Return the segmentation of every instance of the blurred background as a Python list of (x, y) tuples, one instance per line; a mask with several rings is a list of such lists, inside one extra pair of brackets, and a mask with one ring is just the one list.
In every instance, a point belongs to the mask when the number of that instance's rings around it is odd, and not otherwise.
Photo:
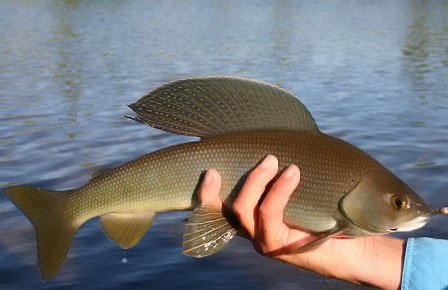
[[(101, 168), (109, 168), (159, 148), (196, 139), (167, 133), (134, 122), (123, 117), (132, 112), (125, 106), (164, 82), (195, 76), (230, 75), (250, 77), (276, 84), (294, 93), (308, 106), (322, 131), (355, 144), (371, 154), (409, 184), (433, 207), (447, 206), (448, 136), (448, 1), (345, 1), (201, 1), (197, 0), (177, 1), (47, 1), (1, 0), (0, 5), (0, 188), (23, 183), (59, 190), (74, 188), (86, 183), (91, 172)], [(247, 240), (236, 238), (224, 251), (202, 260), (181, 255), (181, 241), (186, 213), (168, 213), (159, 215), (150, 231), (134, 249), (124, 251), (103, 236), (97, 219), (89, 221), (77, 234), (66, 262), (58, 276), (47, 284), (41, 281), (36, 263), (35, 239), (32, 226), (22, 214), (4, 195), (0, 193), (0, 289), (176, 289), (189, 287), (199, 289), (354, 289), (362, 287), (319, 276), (258, 255)], [(400, 236), (424, 236), (448, 239), (448, 220), (435, 216), (426, 227)]]

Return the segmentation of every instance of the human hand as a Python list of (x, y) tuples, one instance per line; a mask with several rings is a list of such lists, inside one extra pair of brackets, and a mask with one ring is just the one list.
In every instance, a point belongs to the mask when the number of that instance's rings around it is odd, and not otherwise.
[[(300, 172), (297, 166), (289, 165), (272, 185), (261, 204), (258, 204), (268, 184), (276, 175), (278, 171), (278, 161), (274, 156), (268, 155), (249, 175), (238, 196), (233, 203), (233, 210), (246, 232), (253, 242), (256, 249), (262, 254), (314, 272), (348, 281), (355, 283), (365, 283), (388, 289), (396, 289), (400, 286), (404, 245), (404, 241), (397, 239), (381, 236), (372, 236), (347, 239), (330, 238), (313, 251), (298, 252), (294, 250), (317, 238), (306, 232), (288, 227), (283, 221), (283, 211), (288, 201), (289, 197), (300, 182)], [(222, 208), (222, 203), (219, 197), (221, 178), (217, 170), (211, 169), (207, 172), (198, 194), (201, 202), (217, 208)]]

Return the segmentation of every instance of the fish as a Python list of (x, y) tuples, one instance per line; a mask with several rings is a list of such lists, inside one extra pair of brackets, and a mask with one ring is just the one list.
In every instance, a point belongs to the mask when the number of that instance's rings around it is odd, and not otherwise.
[[(81, 226), (90, 219), (100, 217), (101, 229), (107, 237), (126, 250), (136, 245), (148, 230), (157, 213), (171, 211), (193, 211), (186, 223), (182, 246), (184, 255), (200, 258), (211, 255), (221, 250), (238, 233), (240, 226), (232, 211), (232, 204), (251, 170), (268, 154), (276, 155), (279, 162), (279, 173), (290, 164), (297, 164), (301, 170), (301, 183), (291, 196), (284, 211), (284, 221), (288, 226), (301, 229), (316, 235), (318, 239), (303, 247), (307, 250), (317, 247), (328, 238), (339, 235), (350, 236), (372, 235), (414, 230), (425, 225), (431, 214), (442, 211), (432, 211), (412, 189), (379, 162), (362, 150), (338, 138), (322, 133), (305, 105), (293, 94), (275, 85), (248, 78), (218, 76), (214, 77), (200, 77), (178, 80), (164, 84), (145, 95), (129, 106), (136, 114), (127, 118), (172, 133), (199, 137), (200, 139), (154, 151), (93, 177), (89, 182), (73, 190), (57, 191), (23, 185), (6, 187), (5, 194), (26, 216), (35, 228), (39, 269), (43, 280), (47, 281), (57, 274), (65, 260), (73, 239)], [(221, 196), (225, 210), (212, 209), (198, 202), (197, 192), (205, 171), (214, 167), (222, 176)]]

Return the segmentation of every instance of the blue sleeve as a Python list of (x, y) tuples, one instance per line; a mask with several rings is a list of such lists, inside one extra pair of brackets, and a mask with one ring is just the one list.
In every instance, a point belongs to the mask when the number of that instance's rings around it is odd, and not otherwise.
[(428, 238), (411, 238), (407, 241), (402, 278), (402, 290), (415, 289), (448, 289), (448, 241)]

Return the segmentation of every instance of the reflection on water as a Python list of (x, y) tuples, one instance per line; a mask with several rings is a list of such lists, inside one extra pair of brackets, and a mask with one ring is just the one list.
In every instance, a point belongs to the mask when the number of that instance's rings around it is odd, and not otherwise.
[[(39, 1), (19, 0), (0, 3), (0, 165), (0, 187), (25, 183), (62, 190), (80, 186), (98, 169), (106, 169), (150, 151), (194, 139), (166, 133), (131, 122), (122, 116), (130, 113), (126, 105), (161, 83), (183, 77), (211, 75), (242, 75), (275, 83), (300, 96), (313, 114), (321, 130), (356, 144), (373, 155), (411, 185), (431, 204), (438, 207), (448, 204), (445, 178), (448, 167), (447, 149), (448, 71), (448, 1), (412, 1), (356, 2), (340, 0), (328, 2), (312, 1), (143, 1)], [(347, 283), (321, 277), (259, 256), (247, 241), (238, 238), (220, 254), (201, 260), (184, 257), (180, 250), (184, 213), (162, 214), (139, 245), (126, 253), (102, 235), (97, 220), (89, 221), (78, 233), (63, 269), (53, 282), (43, 284), (38, 277), (33, 230), (26, 219), (4, 196), (0, 194), (0, 289), (48, 288), (131, 289), (194, 287), (198, 289), (239, 289), (249, 287), (261, 289), (359, 288)], [(443, 217), (435, 217), (425, 228), (404, 235), (423, 235), (448, 239), (448, 228)]]
[[(422, 103), (430, 102), (433, 95), (438, 93), (439, 96), (444, 93), (446, 88), (440, 85), (448, 76), (447, 68), (448, 60), (448, 52), (447, 48), (448, 40), (448, 29), (447, 16), (443, 14), (442, 19), (433, 16), (443, 11), (443, 2), (437, 3), (432, 3), (431, 2), (417, 2), (413, 8), (413, 22), (409, 27), (409, 31), (406, 37), (406, 41), (403, 48), (403, 53), (406, 61), (404, 66), (412, 84), (415, 92)], [(436, 75), (434, 71), (438, 72)]]

